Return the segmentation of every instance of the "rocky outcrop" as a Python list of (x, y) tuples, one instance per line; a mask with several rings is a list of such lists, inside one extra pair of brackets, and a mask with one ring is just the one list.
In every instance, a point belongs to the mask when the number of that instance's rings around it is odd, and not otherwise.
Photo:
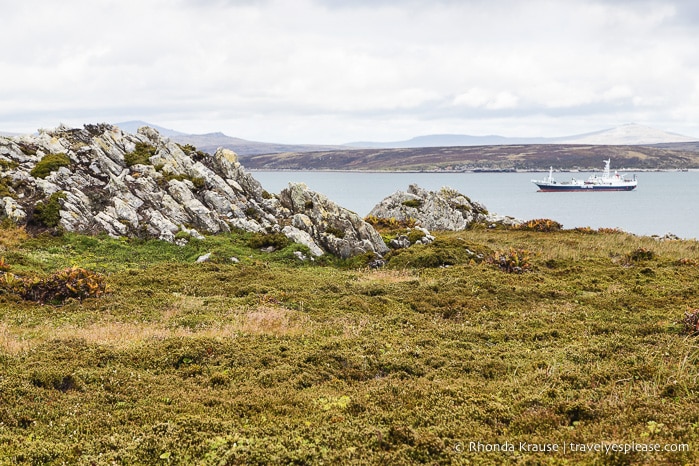
[(500, 216), (489, 213), (485, 207), (453, 189), (445, 187), (438, 191), (428, 191), (412, 184), (406, 192), (400, 191), (390, 195), (373, 208), (368, 216), (403, 221), (415, 220), (416, 224), (431, 231), (446, 230), (455, 231), (467, 229), (475, 223), (514, 225), (522, 222), (511, 217)]
[(348, 257), (369, 252), (383, 254), (389, 250), (376, 230), (355, 213), (339, 206), (320, 193), (312, 191), (303, 183), (290, 183), (288, 187), (281, 192), (279, 197), (282, 207), (288, 210), (288, 214), (291, 219), (291, 225), (285, 227), (283, 232), (292, 239), (298, 236), (309, 238), (323, 249), (341, 257)]
[(256, 232), (283, 233), (294, 241), (306, 245), (312, 254), (318, 256), (328, 252), (344, 257), (366, 252), (385, 253), (387, 248), (376, 231), (355, 214), (334, 204), (324, 196), (309, 190), (304, 185), (291, 185), (278, 196), (267, 193), (256, 179), (244, 171), (235, 153), (225, 148), (210, 156), (190, 146), (181, 146), (163, 137), (153, 128), (140, 128), (136, 134), (123, 133), (118, 127), (102, 124), (76, 129), (62, 126), (54, 130), (43, 130), (37, 135), (6, 138), (0, 136), (0, 216), (35, 229), (61, 227), (66, 230), (92, 233), (105, 232), (112, 236), (153, 237), (181, 244), (188, 237), (201, 237), (201, 233), (215, 234), (237, 229)]

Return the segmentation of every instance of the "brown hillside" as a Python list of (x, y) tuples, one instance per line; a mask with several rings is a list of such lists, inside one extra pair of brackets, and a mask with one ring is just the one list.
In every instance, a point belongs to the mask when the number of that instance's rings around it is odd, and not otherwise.
[(547, 145), (537, 145), (475, 146), (428, 148), (366, 149), (301, 153), (295, 152), (250, 156), (242, 159), (245, 167), (251, 169), (288, 170), (341, 170), (394, 171), (435, 171), (448, 170), (459, 171), (482, 170), (545, 170), (552, 166), (557, 169), (599, 170), (604, 159), (612, 158), (612, 168), (643, 169), (676, 169), (699, 168), (699, 153), (689, 148), (675, 148), (651, 146)]

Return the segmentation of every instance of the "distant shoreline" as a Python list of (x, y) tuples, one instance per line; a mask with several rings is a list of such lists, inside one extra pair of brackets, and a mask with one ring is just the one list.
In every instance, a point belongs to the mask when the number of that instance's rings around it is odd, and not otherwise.
[[(472, 173), (476, 174), (481, 173), (546, 173), (550, 170), (539, 169), (523, 170), (503, 170), (487, 169), (465, 170), (362, 170), (358, 169), (354, 170), (330, 169), (283, 169), (277, 168), (271, 169), (257, 168), (249, 169), (242, 164), (246, 171), (251, 173), (258, 172), (281, 172), (302, 173), (306, 172), (321, 173), (377, 173), (390, 174), (394, 173), (398, 174), (407, 173), (438, 173), (449, 174)], [(659, 169), (637, 168), (620, 168), (614, 171), (623, 172), (692, 172), (699, 172), (699, 168), (679, 169)], [(578, 173), (599, 172), (599, 169), (590, 169), (570, 170), (554, 169), (554, 173)]]

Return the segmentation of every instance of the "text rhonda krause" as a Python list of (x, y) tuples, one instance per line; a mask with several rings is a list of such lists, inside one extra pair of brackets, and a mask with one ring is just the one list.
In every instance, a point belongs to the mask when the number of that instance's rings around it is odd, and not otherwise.
[[(688, 444), (669, 444), (629, 443), (575, 443), (571, 442), (559, 444), (555, 443), (535, 443), (519, 442), (515, 443), (505, 442), (501, 444), (497, 443), (493, 444), (478, 442), (468, 442), (468, 452), (525, 452), (564, 453), (603, 453), (607, 454), (618, 453), (626, 454), (640, 452), (688, 452), (690, 449)], [(458, 444), (456, 450), (464, 450)]]

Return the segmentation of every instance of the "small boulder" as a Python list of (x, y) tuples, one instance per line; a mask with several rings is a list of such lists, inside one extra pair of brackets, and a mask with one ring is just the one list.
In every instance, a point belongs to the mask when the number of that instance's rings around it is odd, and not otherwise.
[(201, 263), (209, 261), (212, 254), (213, 253), (208, 253), (198, 257), (196, 261), (197, 263)]
[(403, 249), (408, 248), (411, 244), (411, 243), (407, 236), (403, 235), (399, 235), (399, 236), (393, 239), (389, 242), (389, 247), (392, 249)]

